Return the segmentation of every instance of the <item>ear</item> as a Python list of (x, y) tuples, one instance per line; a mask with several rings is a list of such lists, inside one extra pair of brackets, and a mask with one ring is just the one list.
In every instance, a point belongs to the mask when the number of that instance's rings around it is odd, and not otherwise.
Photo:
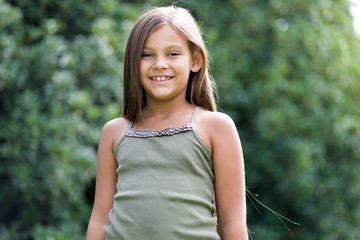
[(198, 50), (196, 50), (193, 55), (193, 59), (191, 69), (192, 72), (198, 72), (202, 66), (204, 61), (202, 52)]

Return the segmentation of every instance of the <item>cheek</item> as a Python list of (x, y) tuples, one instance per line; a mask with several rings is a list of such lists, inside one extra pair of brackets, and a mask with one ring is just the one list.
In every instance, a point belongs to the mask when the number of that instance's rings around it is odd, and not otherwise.
[(144, 62), (140, 62), (139, 69), (140, 75), (142, 75), (146, 73), (146, 68), (147, 70), (146, 64)]
[(179, 62), (173, 65), (174, 68), (184, 71), (186, 71), (186, 72), (191, 70), (192, 65), (191, 62), (187, 61), (182, 61), (180, 62)]
[(143, 61), (140, 61), (139, 67), (139, 71), (142, 71), (144, 69), (144, 65)]

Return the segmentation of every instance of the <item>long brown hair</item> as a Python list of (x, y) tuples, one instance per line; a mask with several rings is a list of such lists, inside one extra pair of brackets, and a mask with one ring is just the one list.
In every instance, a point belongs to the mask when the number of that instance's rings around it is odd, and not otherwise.
[(197, 23), (188, 10), (178, 7), (170, 6), (168, 7), (158, 7), (152, 9), (140, 17), (134, 26), (130, 34), (125, 51), (124, 68), (124, 73), (123, 117), (134, 122), (139, 122), (142, 118), (142, 110), (146, 103), (146, 99), (145, 92), (141, 85), (140, 73), (139, 68), (144, 44), (148, 36), (162, 25), (168, 24), (174, 28), (188, 40), (190, 50), (194, 54), (195, 51), (200, 51), (203, 56), (203, 64), (199, 71), (190, 73), (186, 98), (188, 102), (211, 111), (216, 111), (216, 106), (214, 98), (214, 94), (215, 84), (210, 75), (208, 69), (207, 53), (203, 39)]

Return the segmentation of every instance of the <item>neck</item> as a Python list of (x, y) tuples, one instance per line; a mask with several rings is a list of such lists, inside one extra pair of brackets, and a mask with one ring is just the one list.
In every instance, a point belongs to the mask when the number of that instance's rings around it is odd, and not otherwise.
[(173, 101), (148, 101), (146, 106), (145, 106), (143, 110), (143, 114), (144, 118), (151, 117), (155, 117), (164, 118), (177, 114), (181, 113), (184, 110), (192, 109), (194, 107), (184, 99), (183, 100)]

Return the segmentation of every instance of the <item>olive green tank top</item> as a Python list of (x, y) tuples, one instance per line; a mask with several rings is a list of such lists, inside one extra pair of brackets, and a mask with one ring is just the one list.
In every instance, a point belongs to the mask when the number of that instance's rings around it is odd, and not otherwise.
[(211, 153), (197, 132), (194, 123), (198, 108), (194, 109), (191, 122), (179, 127), (173, 127), (162, 130), (143, 130), (132, 129), (132, 122), (129, 128), (117, 145), (115, 151), (115, 155), (118, 165), (117, 171), (118, 177), (117, 186), (117, 192), (114, 197), (114, 203), (109, 215), (110, 223), (104, 227), (106, 240), (209, 240), (220, 239), (216, 227), (217, 218), (214, 214), (215, 209), (213, 196), (214, 186), (214, 177)]

